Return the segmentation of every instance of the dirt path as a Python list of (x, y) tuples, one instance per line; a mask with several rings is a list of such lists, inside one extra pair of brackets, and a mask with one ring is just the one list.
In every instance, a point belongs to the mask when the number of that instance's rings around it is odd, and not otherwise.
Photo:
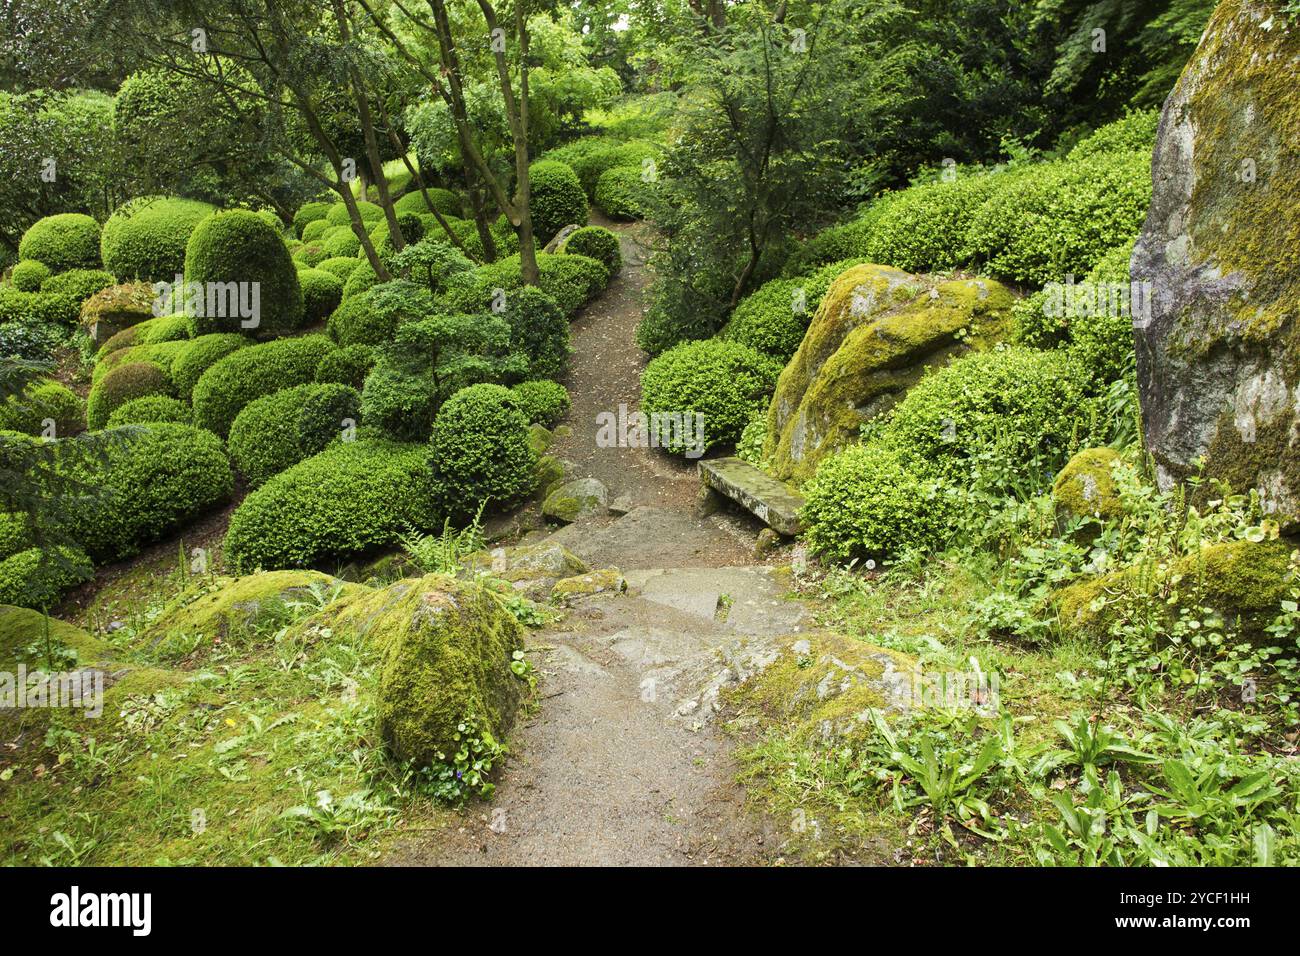
[(572, 434), (550, 450), (573, 463), (576, 476), (596, 477), (608, 486), (611, 498), (628, 495), (634, 508), (627, 514), (583, 521), (545, 536), (563, 544), (593, 567), (618, 566), (628, 578), (627, 594), (598, 594), (578, 602), (559, 623), (530, 636), (530, 656), (541, 675), (539, 708), (512, 735), (512, 753), (493, 801), (464, 811), (448, 829), (399, 839), (387, 861), (397, 865), (663, 865), (760, 863), (777, 856), (780, 842), (768, 821), (746, 808), (729, 742), (715, 724), (715, 689), (745, 663), (802, 626), (801, 607), (783, 600), (784, 587), (771, 569), (756, 565), (752, 547), (760, 524), (733, 512), (699, 517), (693, 507), (699, 486), (694, 466), (649, 449), (596, 447), (597, 413), (637, 408), (644, 355), (633, 343), (648, 278), (638, 227), (600, 223), (620, 232), (625, 263), (622, 273), (573, 325), (574, 360), (569, 380)]

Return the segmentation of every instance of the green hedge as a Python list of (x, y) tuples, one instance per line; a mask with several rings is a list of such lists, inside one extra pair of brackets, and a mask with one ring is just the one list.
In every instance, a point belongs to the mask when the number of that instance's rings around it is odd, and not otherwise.
[(142, 425), (164, 423), (189, 424), (191, 417), (190, 407), (178, 399), (162, 395), (150, 395), (129, 400), (112, 412), (107, 423), (109, 428), (116, 428), (129, 425)]
[(178, 396), (189, 402), (196, 385), (204, 372), (228, 355), (250, 344), (252, 340), (234, 333), (214, 333), (197, 337), (178, 350), (171, 364), (171, 374)]
[(319, 383), (333, 383), (344, 384), (360, 390), (376, 361), (375, 349), (367, 345), (353, 345), (340, 348), (326, 355), (317, 366), (314, 380)]
[[(304, 323), (304, 300), (297, 272), (282, 238), (259, 216), (245, 209), (212, 214), (200, 222), (189, 239), (185, 257), (185, 279), (187, 283), (259, 283), (260, 312), (257, 325), (246, 329), (256, 334), (281, 334), (298, 328)], [(197, 334), (242, 331), (241, 320), (238, 316), (205, 316), (194, 316)]]
[(86, 407), (87, 426), (92, 430), (104, 428), (113, 412), (128, 401), (145, 396), (156, 395), (170, 396), (173, 392), (174, 386), (166, 372), (155, 363), (143, 361), (122, 363), (108, 372), (91, 388)]
[(101, 226), (90, 216), (77, 213), (63, 213), (45, 217), (35, 222), (22, 236), (19, 243), (19, 260), (38, 260), (55, 273), (78, 268), (98, 268), (100, 264), (99, 240)]
[(298, 271), (299, 280), (302, 290), (304, 302), (305, 324), (313, 324), (324, 320), (341, 304), (343, 283), (337, 276), (326, 270), (310, 268)]
[(80, 314), (80, 304), (74, 296), (65, 293), (23, 292), (11, 286), (0, 286), (0, 324), (13, 322), (29, 325), (52, 325), (70, 329), (77, 324)]
[(652, 210), (655, 184), (644, 180), (642, 167), (638, 166), (619, 166), (607, 170), (600, 176), (595, 191), (595, 204), (608, 218), (625, 221), (646, 218)]
[(350, 419), (354, 426), (359, 418), (359, 395), (354, 389), (341, 385), (312, 383), (290, 387), (255, 400), (243, 408), (232, 425), (227, 443), (233, 464), (247, 479), (250, 487), (256, 487), (300, 461), (320, 452), (333, 440), (343, 434), (345, 419)]
[(567, 368), (571, 352), (569, 319), (552, 298), (536, 287), (523, 287), (506, 295), (504, 311), (500, 314), (511, 326), (511, 348), (527, 356), (529, 363), (528, 375), (538, 378), (549, 378), (561, 375)]
[(143, 197), (124, 204), (107, 219), (100, 240), (100, 250), (105, 268), (121, 281), (136, 280), (173, 282), (176, 275), (184, 273), (187, 244), (197, 225), (216, 210), (214, 206), (196, 200), (166, 197)]
[(326, 219), (322, 218), (307, 223), (300, 236), (301, 241), (305, 244), (313, 243), (321, 240), (327, 231), (332, 231), (339, 227), (333, 227)]
[[(449, 190), (433, 187), (427, 190), (432, 206), (445, 217), (461, 218), (462, 214), (461, 204), (458, 196)], [(394, 202), (394, 212), (399, 215), (408, 213), (417, 214), (426, 214), (431, 211), (419, 189), (413, 189)]]
[(400, 325), (419, 319), (435, 311), (434, 297), (426, 288), (406, 280), (396, 280), (376, 285), (363, 292), (345, 299), (331, 315), (327, 324), (327, 332), (341, 347), (359, 344), (378, 345), (390, 343)]
[(292, 222), (293, 233), (300, 238), (304, 238), (304, 234), (308, 225), (314, 222), (325, 222), (327, 214), (331, 207), (330, 202), (318, 201), (312, 201), (303, 204), (294, 214)]
[(530, 207), (534, 231), (539, 246), (544, 245), (565, 226), (571, 224), (582, 226), (587, 223), (588, 215), (587, 197), (575, 172), (564, 163), (552, 160), (538, 160), (529, 166)]
[(23, 292), (36, 292), (40, 290), (43, 282), (51, 277), (51, 271), (44, 263), (34, 260), (24, 260), (15, 264), (10, 275), (10, 280), (14, 288)]
[(783, 364), (787, 363), (798, 348), (810, 323), (830, 286), (839, 275), (865, 260), (849, 260), (829, 264), (807, 276), (771, 280), (742, 300), (720, 333), (720, 337), (745, 344), (777, 359)]
[(340, 443), (280, 473), (247, 497), (233, 514), (225, 541), (226, 560), (239, 574), (257, 569), (304, 567), (361, 554), (377, 547), (396, 543), (400, 536), (413, 531), (432, 530), (439, 521), (433, 508), (426, 449), (420, 445), (408, 445), (370, 438)]
[(90, 298), (98, 292), (115, 284), (115, 278), (106, 271), (95, 269), (73, 269), (50, 277), (43, 282), (40, 290), (44, 293), (70, 296), (79, 304)]
[(38, 436), (46, 433), (45, 421), (54, 422), (54, 434), (46, 437), (68, 437), (83, 431), (86, 425), (85, 403), (72, 391), (57, 381), (45, 380), (28, 384), (21, 395), (10, 395), (0, 406), (0, 429)]
[(0, 604), (34, 609), (43, 611), (55, 604), (66, 591), (93, 577), (93, 565), (88, 556), (78, 549), (63, 547), (55, 547), (49, 551), (39, 548), (31, 548), (0, 561)]
[(557, 382), (548, 380), (532, 380), (515, 384), (511, 389), (515, 394), (520, 410), (530, 424), (540, 424), (551, 428), (568, 413), (570, 406), (570, 397), (564, 386)]
[(193, 331), (193, 322), (185, 315), (172, 315), (151, 318), (122, 330), (109, 338), (97, 351), (96, 358), (100, 360), (119, 350), (142, 345), (152, 345), (189, 339)]
[(192, 396), (195, 424), (225, 437), (238, 413), (251, 401), (284, 388), (312, 381), (320, 361), (336, 347), (324, 335), (310, 335), (299, 338), (283, 339), (240, 349), (222, 358), (202, 374), (194, 388)]
[(537, 457), (530, 444), (528, 424), (513, 393), (507, 388), (490, 384), (478, 384), (459, 390), (443, 404), (434, 422), (429, 445), (429, 463), (435, 496), (442, 512), (455, 519), (473, 516), (484, 501), (493, 506), (503, 506), (525, 497), (534, 490)]
[[(327, 221), (334, 226), (351, 226), (351, 220), (346, 204), (341, 200), (330, 205), (326, 215)], [(363, 223), (373, 224), (384, 218), (383, 208), (377, 204), (364, 200), (358, 200), (356, 204)]]
[(354, 257), (336, 257), (324, 260), (317, 264), (314, 268), (331, 273), (339, 279), (341, 283), (345, 283), (352, 272), (359, 264), (359, 260)]

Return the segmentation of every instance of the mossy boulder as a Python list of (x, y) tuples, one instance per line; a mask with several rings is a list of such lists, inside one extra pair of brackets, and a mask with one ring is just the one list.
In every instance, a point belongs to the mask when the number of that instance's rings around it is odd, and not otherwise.
[(605, 568), (561, 579), (555, 583), (551, 591), (552, 600), (561, 604), (569, 604), (584, 597), (605, 593), (620, 593), (626, 591), (627, 581), (617, 568)]
[[(1154, 196), (1131, 262), (1132, 280), (1149, 284), (1150, 310), (1135, 321), (1137, 365), (1145, 445), (1155, 460), (1160, 488), (1167, 489), (1193, 474), (1203, 456), (1205, 477), (1224, 480), (1238, 493), (1255, 488), (1287, 532), (1300, 527), (1300, 412), (1300, 248), (1300, 179), (1295, 175), (1296, 143), (1300, 141), (1300, 91), (1293, 68), (1300, 56), (1300, 30), (1281, 13), (1277, 3), (1227, 0), (1217, 5), (1197, 49), (1163, 108), (1153, 160)], [(1217, 495), (1210, 481), (1200, 483), (1197, 497)]]
[(1003, 338), (1013, 297), (1004, 286), (989, 280), (956, 280), (940, 282), (885, 266), (868, 264), (851, 267), (832, 283), (795, 354), (782, 373), (767, 413), (767, 433), (762, 454), (775, 478), (801, 482), (812, 475), (821, 459), (857, 441), (861, 424), (892, 407), (923, 374), (926, 367), (941, 364), (966, 351), (985, 347)]
[(548, 518), (567, 523), (571, 523), (582, 518), (596, 516), (604, 513), (608, 504), (608, 490), (603, 483), (593, 478), (583, 478), (563, 483), (547, 493), (542, 505), (543, 514)]
[(1053, 485), (1052, 494), (1058, 519), (1063, 522), (1075, 518), (1092, 517), (1107, 521), (1113, 520), (1123, 513), (1112, 470), (1122, 457), (1113, 449), (1103, 447), (1085, 449), (1077, 453), (1058, 474)]
[(1288, 574), (1292, 551), (1290, 544), (1278, 541), (1254, 542), (1242, 540), (1213, 544), (1155, 571), (1131, 568), (1078, 582), (1056, 592), (1051, 599), (1064, 628), (1095, 637), (1105, 637), (1123, 613), (1128, 600), (1158, 599), (1171, 617), (1182, 607), (1208, 607), (1220, 614), (1230, 627), (1238, 628), (1246, 639), (1265, 640), (1264, 628), (1280, 611), (1280, 603), (1289, 596), (1291, 585)]
[(374, 641), (382, 656), (376, 701), (383, 742), (397, 759), (424, 766), (440, 763), (455, 752), (457, 724), (469, 717), (499, 740), (510, 730), (527, 686), (511, 669), (514, 653), (523, 649), (523, 628), (495, 594), (482, 586), (438, 574), (405, 581), (346, 602), (333, 627), (357, 626)]
[(152, 286), (146, 283), (133, 282), (107, 287), (94, 294), (81, 305), (81, 323), (91, 338), (97, 345), (101, 345), (120, 332), (154, 317), (154, 304), (157, 298)]
[(293, 615), (291, 603), (311, 598), (314, 591), (323, 594), (341, 586), (345, 593), (366, 591), (361, 585), (344, 584), (334, 577), (316, 571), (282, 570), (221, 579), (189, 589), (164, 610), (143, 635), (143, 641), (151, 647), (171, 636), (201, 637), (204, 643), (210, 643), (215, 639), (225, 640), (234, 633), (268, 626), (278, 621), (288, 621)]
[(768, 654), (750, 654), (753, 671), (729, 694), (730, 702), (747, 715), (769, 724), (793, 729), (796, 735), (806, 740), (832, 741), (859, 739), (870, 732), (872, 711), (887, 715), (907, 712), (912, 706), (916, 661), (908, 656), (832, 632), (817, 632), (779, 637)]
[(467, 557), (463, 563), (471, 570), (482, 570), (491, 572), (493, 576), (511, 582), (521, 582), (548, 578), (556, 580), (587, 573), (589, 569), (585, 563), (565, 547), (557, 544), (536, 544), (477, 552)]

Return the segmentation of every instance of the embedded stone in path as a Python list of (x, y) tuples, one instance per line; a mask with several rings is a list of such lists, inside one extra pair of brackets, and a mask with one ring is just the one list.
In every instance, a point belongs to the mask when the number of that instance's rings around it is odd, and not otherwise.
[(543, 503), (542, 510), (546, 517), (569, 523), (576, 521), (581, 518), (599, 515), (605, 513), (608, 503), (608, 490), (602, 482), (593, 478), (584, 478), (564, 483), (548, 493)]
[(769, 476), (758, 468), (736, 457), (723, 457), (699, 462), (699, 472), (703, 483), (709, 488), (735, 501), (777, 532), (791, 537), (803, 530), (797, 513), (804, 503), (803, 497), (790, 486)]

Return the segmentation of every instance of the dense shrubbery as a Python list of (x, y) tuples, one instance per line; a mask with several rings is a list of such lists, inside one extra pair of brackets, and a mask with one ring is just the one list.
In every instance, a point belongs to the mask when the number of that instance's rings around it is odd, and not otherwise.
[(523, 287), (507, 295), (504, 310), (501, 315), (510, 326), (511, 349), (527, 356), (530, 376), (541, 378), (560, 376), (567, 368), (571, 351), (568, 318), (551, 297), (535, 287)]
[(79, 302), (74, 296), (66, 293), (24, 292), (10, 286), (0, 286), (0, 324), (15, 323), (31, 326), (53, 326), (68, 329), (76, 324), (79, 314)]
[(78, 549), (57, 546), (50, 549), (32, 548), (16, 553), (0, 562), (0, 604), (43, 610), (54, 604), (65, 591), (93, 577), (93, 565), (88, 557)]
[(104, 267), (121, 281), (136, 279), (146, 281), (174, 281), (174, 277), (184, 272), (187, 243), (199, 222), (215, 211), (212, 205), (190, 199), (155, 197), (144, 197), (124, 204), (105, 223), (100, 240), (100, 248)]
[(106, 373), (92, 388), (87, 401), (86, 412), (87, 426), (93, 430), (105, 427), (111, 414), (122, 405), (133, 399), (151, 395), (172, 395), (174, 387), (166, 372), (155, 363), (146, 361), (121, 363)]
[[(276, 231), (255, 213), (241, 209), (211, 215), (200, 222), (189, 239), (185, 257), (185, 279), (187, 283), (258, 283), (260, 316), (254, 330), (258, 334), (279, 334), (299, 328), (304, 322), (303, 294), (296, 270), (283, 241)], [(197, 334), (215, 332), (235, 332), (241, 329), (241, 317), (237, 314), (223, 317), (212, 315), (195, 316)]]
[(720, 334), (722, 338), (746, 344), (785, 363), (793, 356), (830, 286), (838, 276), (863, 260), (848, 260), (827, 265), (808, 276), (789, 279), (773, 279), (741, 301)]
[(340, 348), (328, 354), (320, 361), (315, 374), (315, 381), (319, 383), (334, 383), (347, 385), (360, 391), (367, 376), (375, 364), (376, 358), (374, 348), (366, 345), (353, 345)]
[(366, 438), (351, 442), (343, 442), (280, 473), (250, 495), (235, 509), (225, 541), (225, 555), (232, 567), (241, 573), (263, 568), (307, 567), (325, 560), (360, 554), (379, 546), (395, 543), (401, 534), (433, 528), (439, 519), (433, 510), (426, 447)]
[(162, 395), (151, 395), (129, 400), (113, 411), (108, 420), (108, 428), (114, 428), (130, 425), (140, 425), (162, 423), (188, 424), (192, 415), (188, 406), (178, 399)]
[(416, 282), (435, 293), (442, 293), (446, 288), (449, 280), (454, 276), (470, 272), (475, 265), (457, 248), (444, 240), (436, 237), (427, 237), (416, 243), (412, 244), (390, 257), (390, 267), (398, 272), (408, 275), (411, 281)]
[[(606, 267), (598, 261), (581, 255), (554, 255), (538, 253), (539, 288), (552, 298), (567, 315), (572, 315), (606, 287), (608, 276)], [(491, 309), (501, 290), (506, 293), (522, 287), (521, 258), (516, 254), (451, 278), (446, 292), (437, 298), (439, 302), (447, 310), (468, 313), (480, 313)]]
[(642, 413), (702, 417), (703, 436), (694, 433), (693, 418), (686, 420), (687, 429), (703, 441), (704, 448), (693, 448), (676, 432), (664, 446), (673, 453), (698, 452), (737, 440), (753, 416), (764, 409), (782, 367), (769, 357), (745, 345), (718, 339), (681, 343), (648, 363), (642, 378)]
[(341, 303), (343, 282), (331, 272), (314, 268), (299, 270), (298, 276), (302, 291), (304, 303), (304, 324), (312, 324), (325, 320)]
[(116, 434), (103, 455), (84, 451), (65, 466), (73, 478), (103, 493), (87, 499), (68, 500), (59, 517), (66, 531), (97, 563), (128, 557), (189, 523), (227, 499), (233, 490), (233, 476), (220, 439), (209, 432), (180, 424), (155, 424)]
[(189, 339), (192, 332), (192, 321), (184, 315), (174, 315), (152, 318), (128, 327), (110, 337), (99, 349), (96, 354), (98, 360), (120, 350), (143, 345), (152, 345)]
[(22, 292), (35, 292), (39, 291), (43, 282), (51, 276), (51, 271), (45, 264), (35, 260), (24, 260), (17, 263), (11, 272), (10, 280), (14, 288)]
[[(351, 227), (351, 221), (348, 209), (344, 202), (340, 201), (330, 205), (325, 217), (330, 225)], [(377, 204), (364, 200), (358, 200), (356, 203), (362, 222), (372, 224), (384, 218), (383, 208)]]
[(547, 380), (530, 380), (512, 386), (520, 411), (530, 424), (539, 424), (550, 427), (556, 424), (570, 409), (570, 400), (567, 390), (558, 382)]
[(434, 300), (428, 289), (405, 280), (395, 280), (372, 287), (361, 293), (345, 299), (331, 315), (327, 324), (327, 332), (341, 347), (360, 344), (376, 346), (391, 343), (399, 326), (434, 312)]
[(907, 467), (893, 450), (874, 444), (854, 446), (822, 461), (813, 477), (804, 485), (805, 504), (801, 514), (806, 526), (806, 540), (814, 550), (838, 559), (893, 557), (909, 549), (931, 550), (943, 544), (953, 507), (940, 481), (922, 477)]
[(304, 384), (283, 389), (250, 402), (237, 415), (230, 429), (228, 445), (232, 461), (252, 487), (257, 487), (288, 467), (323, 450), (332, 441), (344, 433), (345, 421), (351, 421), (354, 428), (359, 417), (359, 395), (351, 387), (334, 384)]
[(574, 231), (565, 241), (562, 249), (563, 253), (582, 255), (599, 261), (605, 264), (610, 280), (618, 273), (623, 265), (619, 237), (609, 230), (598, 226), (587, 226)]
[(235, 333), (214, 333), (197, 337), (178, 350), (171, 363), (171, 374), (177, 393), (182, 399), (189, 401), (192, 393), (203, 373), (229, 354), (250, 344), (250, 340)]
[(539, 246), (544, 245), (566, 225), (575, 224), (581, 226), (586, 225), (588, 214), (587, 197), (575, 172), (564, 163), (552, 160), (540, 160), (529, 166), (530, 207), (535, 235)]
[(354, 257), (337, 257), (321, 261), (315, 268), (332, 274), (344, 284), (352, 272), (359, 264), (359, 260)]
[(617, 220), (631, 220), (645, 218), (653, 209), (654, 184), (645, 180), (642, 168), (634, 166), (620, 166), (606, 170), (600, 177), (595, 190), (594, 204), (609, 218)]
[(320, 361), (336, 347), (324, 335), (310, 335), (305, 337), (279, 340), (237, 350), (220, 359), (201, 375), (192, 393), (195, 424), (222, 436), (226, 435), (237, 414), (251, 401), (284, 388), (312, 381)]
[(535, 481), (536, 456), (529, 443), (528, 424), (512, 391), (497, 385), (477, 384), (458, 391), (443, 404), (433, 425), (429, 448), (429, 463), (435, 495), (441, 511), (450, 517), (471, 517), (483, 501), (495, 506), (510, 504), (532, 492)]
[(82, 431), (86, 424), (85, 405), (77, 395), (61, 383), (51, 380), (30, 383), (20, 395), (12, 395), (0, 405), (0, 429), (41, 436), (47, 432), (47, 421), (54, 425), (51, 437), (68, 437)]
[(291, 224), (294, 234), (300, 238), (304, 238), (306, 229), (312, 222), (326, 222), (326, 216), (330, 208), (330, 203), (322, 201), (311, 201), (301, 205), (294, 214)]
[[(456, 194), (448, 190), (434, 187), (427, 190), (429, 200), (434, 208), (445, 217), (460, 217), (462, 212), (460, 201)], [(417, 214), (425, 214), (431, 211), (422, 192), (417, 188), (400, 197), (394, 204), (394, 212), (399, 215), (410, 213)]]
[(98, 292), (114, 284), (114, 278), (110, 273), (96, 269), (73, 269), (50, 277), (42, 283), (41, 291), (47, 294), (68, 295), (80, 304)]
[(19, 245), (19, 258), (25, 260), (36, 260), (44, 264), (53, 273), (79, 268), (97, 268), (100, 264), (99, 242), (100, 226), (92, 217), (78, 213), (61, 213), (38, 220), (23, 235)]

